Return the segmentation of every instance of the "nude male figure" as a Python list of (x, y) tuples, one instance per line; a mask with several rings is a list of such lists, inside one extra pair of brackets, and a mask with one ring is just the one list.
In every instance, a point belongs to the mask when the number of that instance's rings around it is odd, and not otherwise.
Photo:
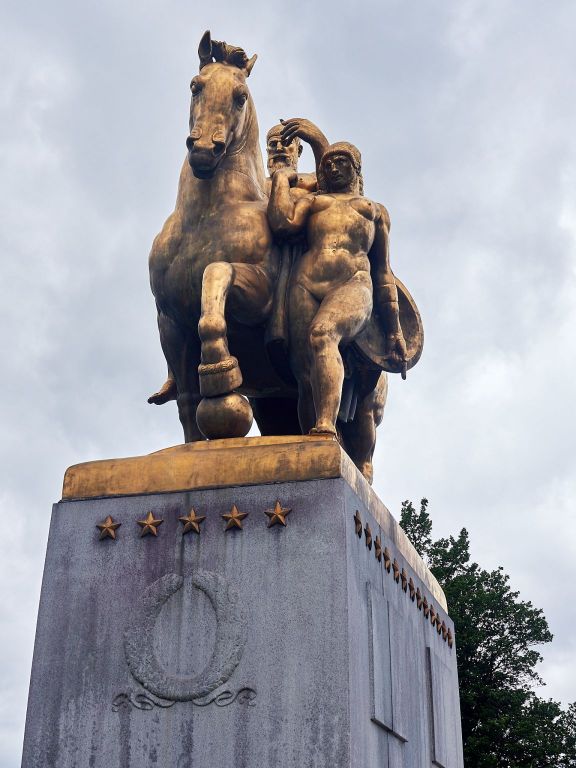
[[(310, 121), (300, 118), (284, 121), (269, 130), (266, 137), (267, 167), (270, 175), (266, 180), (266, 194), (270, 195), (271, 185), (271, 178), (276, 171), (282, 169), (288, 169), (297, 174), (297, 178), (293, 185), (293, 195), (305, 194), (317, 190), (317, 179), (315, 173), (304, 173), (298, 174), (298, 161), (303, 149), (299, 136), (308, 142), (313, 150), (317, 167), (324, 150), (328, 147), (329, 143), (322, 131)], [(172, 373), (169, 369), (167, 379), (159, 390), (148, 398), (148, 403), (159, 405), (177, 399), (177, 387)], [(298, 247), (292, 244), (291, 249)]]
[(374, 295), (386, 331), (387, 349), (389, 357), (406, 362), (406, 346), (399, 320), (397, 291), (389, 260), (389, 216), (384, 206), (363, 197), (360, 153), (352, 144), (341, 142), (328, 147), (320, 160), (321, 186), (317, 193), (294, 195), (290, 186), (296, 182), (296, 173), (286, 168), (277, 170), (273, 176), (268, 212), (271, 229), (280, 237), (289, 237), (304, 233), (308, 248), (294, 264), (289, 288), (290, 347), (291, 365), (299, 387), (299, 420), (303, 432), (337, 434), (336, 423), (340, 406), (345, 370), (339, 345), (349, 344), (362, 331), (371, 315)]

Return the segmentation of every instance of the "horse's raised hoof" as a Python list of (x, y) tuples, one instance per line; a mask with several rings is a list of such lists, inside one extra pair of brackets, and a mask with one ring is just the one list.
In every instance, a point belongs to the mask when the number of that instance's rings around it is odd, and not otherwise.
[(177, 398), (177, 388), (175, 380), (172, 378), (168, 378), (159, 391), (150, 396), (147, 401), (150, 404), (161, 405)]
[(196, 417), (198, 428), (207, 439), (217, 439), (243, 437), (248, 433), (252, 425), (253, 419), (252, 408), (246, 398), (236, 393), (214, 397), (204, 397), (198, 406)]
[(200, 389), (200, 393), (205, 397), (211, 398), (229, 393), (241, 386), (242, 382), (242, 375), (239, 367), (237, 358), (229, 356), (224, 359), (216, 363), (202, 364), (198, 366)]

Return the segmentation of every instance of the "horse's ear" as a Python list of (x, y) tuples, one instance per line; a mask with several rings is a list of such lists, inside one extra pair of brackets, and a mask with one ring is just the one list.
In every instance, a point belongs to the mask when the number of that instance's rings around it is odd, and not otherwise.
[(200, 70), (207, 64), (212, 62), (212, 45), (211, 34), (209, 30), (207, 30), (202, 37), (199, 44), (198, 53), (200, 61)]
[(249, 76), (254, 65), (257, 59), (257, 54), (254, 54), (247, 62), (245, 66), (246, 75), (247, 77)]

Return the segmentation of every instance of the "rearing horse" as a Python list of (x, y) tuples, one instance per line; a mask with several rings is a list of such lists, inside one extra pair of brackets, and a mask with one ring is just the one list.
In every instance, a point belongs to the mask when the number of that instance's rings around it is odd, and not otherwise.
[[(191, 84), (190, 132), (186, 142), (188, 154), (181, 171), (176, 206), (153, 244), (149, 261), (151, 285), (156, 302), (161, 345), (177, 386), (179, 415), (187, 442), (204, 439), (196, 418), (201, 397), (224, 395), (235, 390), (260, 397), (254, 411), (262, 434), (299, 434), (294, 389), (285, 383), (270, 365), (265, 352), (265, 324), (270, 315), (279, 266), (279, 253), (273, 242), (266, 214), (265, 178), (255, 108), (246, 83), (257, 56), (248, 59), (243, 50), (213, 40), (206, 31), (199, 45), (200, 71)], [(237, 360), (230, 350), (241, 358), (244, 381)], [(288, 398), (278, 409), (278, 397)]]

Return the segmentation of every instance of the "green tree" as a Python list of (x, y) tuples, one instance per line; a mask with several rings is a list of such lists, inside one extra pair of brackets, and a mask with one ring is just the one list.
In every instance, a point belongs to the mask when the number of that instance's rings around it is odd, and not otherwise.
[(501, 568), (488, 572), (470, 560), (469, 535), (463, 528), (458, 536), (433, 540), (427, 499), (422, 499), (418, 512), (410, 501), (403, 502), (400, 524), (443, 588), (455, 626), (464, 748), (465, 768), (576, 768), (576, 702), (565, 713), (557, 702), (540, 698), (534, 692), (534, 686), (543, 684), (535, 667), (542, 659), (537, 647), (553, 639), (542, 611), (520, 597), (509, 585), (509, 578)]

